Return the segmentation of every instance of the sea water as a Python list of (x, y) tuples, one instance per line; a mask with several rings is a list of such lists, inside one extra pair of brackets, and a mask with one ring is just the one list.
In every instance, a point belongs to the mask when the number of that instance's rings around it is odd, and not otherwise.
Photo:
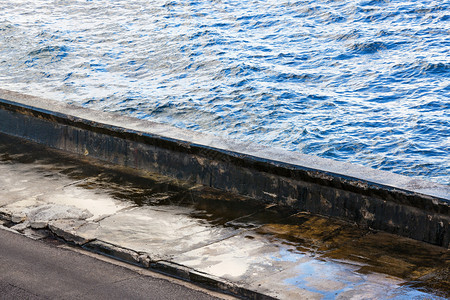
[(354, 163), (444, 183), (450, 184), (450, 3), (446, 1), (371, 0), (233, 1), (92, 0), (48, 1), (0, 0), (0, 87), (105, 111), (111, 111), (216, 135)]

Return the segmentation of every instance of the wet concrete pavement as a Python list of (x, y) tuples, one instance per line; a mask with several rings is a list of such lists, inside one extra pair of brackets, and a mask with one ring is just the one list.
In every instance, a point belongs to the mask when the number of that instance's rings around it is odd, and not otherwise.
[(264, 206), (240, 197), (158, 175), (105, 165), (42, 148), (0, 135), (0, 214), (3, 226), (35, 238), (53, 235), (68, 242), (148, 268), (241, 295), (255, 298), (264, 295), (281, 299), (388, 298), (401, 299), (450, 297), (450, 255), (448, 250), (409, 239), (374, 231), (341, 221), (305, 213), (297, 213), (285, 208), (274, 206)]

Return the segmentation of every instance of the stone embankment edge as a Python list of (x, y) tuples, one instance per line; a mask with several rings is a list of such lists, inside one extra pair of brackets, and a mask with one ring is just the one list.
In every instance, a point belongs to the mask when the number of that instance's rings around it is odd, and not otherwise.
[(54, 148), (120, 165), (157, 173), (250, 197), (259, 201), (346, 220), (365, 227), (388, 232), (445, 247), (449, 247), (450, 233), (450, 186), (443, 185), (351, 164), (250, 144), (245, 144), (223, 138), (175, 128), (170, 126), (104, 112), (100, 112), (0, 89), (0, 132), (32, 141)]

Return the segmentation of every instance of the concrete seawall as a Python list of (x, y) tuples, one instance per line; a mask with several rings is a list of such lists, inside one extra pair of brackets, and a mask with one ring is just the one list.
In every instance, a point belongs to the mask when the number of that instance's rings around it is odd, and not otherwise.
[(113, 114), (66, 105), (62, 103), (8, 91), (0, 90), (0, 132), (33, 141), (54, 148), (133, 168), (149, 171), (251, 197), (265, 203), (287, 206), (299, 211), (307, 211), (346, 220), (363, 226), (396, 234), (445, 247), (449, 247), (450, 187), (386, 172), (354, 165), (252, 144), (245, 144), (214, 136), (178, 129), (170, 126)]

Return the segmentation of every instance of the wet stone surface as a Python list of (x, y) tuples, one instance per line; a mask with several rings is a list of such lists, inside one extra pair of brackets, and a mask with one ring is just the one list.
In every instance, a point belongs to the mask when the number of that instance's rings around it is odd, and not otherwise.
[(250, 199), (171, 179), (163, 176), (119, 168), (62, 154), (0, 135), (0, 227), (18, 231), (37, 240), (53, 235), (86, 248), (146, 266), (157, 262), (173, 264), (212, 278), (218, 278), (249, 290), (282, 299), (308, 298), (312, 299), (385, 298), (450, 298), (450, 256), (448, 250), (412, 240), (356, 227), (348, 223), (305, 213), (300, 213), (276, 206), (256, 204)]

